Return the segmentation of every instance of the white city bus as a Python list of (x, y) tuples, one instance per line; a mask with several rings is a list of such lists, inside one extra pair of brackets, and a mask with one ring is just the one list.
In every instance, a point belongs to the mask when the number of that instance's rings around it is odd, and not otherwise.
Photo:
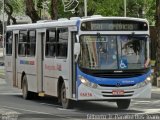
[(30, 24), (7, 26), (5, 46), (5, 53), (6, 79), (13, 82), (13, 86), (22, 89), (23, 97), (25, 99), (32, 98), (37, 92), (39, 96), (43, 96), (48, 95), (57, 97), (64, 108), (68, 108), (72, 106), (72, 101), (85, 100), (104, 100), (112, 101), (117, 103), (118, 108), (125, 109), (129, 107), (132, 98), (151, 98), (151, 92), (150, 73), (151, 75), (149, 52), (149, 25), (146, 19), (123, 17), (112, 17), (92, 16), (87, 18), (82, 18), (60, 19), (56, 21), (41, 22)]

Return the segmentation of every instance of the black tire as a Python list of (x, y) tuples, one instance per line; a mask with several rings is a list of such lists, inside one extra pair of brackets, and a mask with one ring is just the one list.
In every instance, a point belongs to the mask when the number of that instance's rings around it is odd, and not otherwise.
[(117, 105), (119, 109), (128, 109), (130, 105), (131, 100), (129, 99), (120, 99), (116, 101)]
[(71, 101), (71, 100), (66, 98), (66, 90), (64, 82), (61, 87), (61, 94), (60, 92), (61, 98), (60, 96), (61, 100), (61, 103), (63, 108), (68, 109), (73, 107), (73, 103), (72, 105), (73, 101)]
[(23, 98), (27, 100), (27, 99), (31, 99), (32, 98), (32, 94), (29, 90), (28, 92), (28, 86), (27, 79), (26, 75), (23, 76), (22, 85), (22, 94)]

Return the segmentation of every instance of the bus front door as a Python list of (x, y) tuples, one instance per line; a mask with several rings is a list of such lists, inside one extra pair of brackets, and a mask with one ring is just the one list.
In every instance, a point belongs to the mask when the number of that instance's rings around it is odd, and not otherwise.
[(37, 85), (39, 96), (44, 96), (43, 83), (43, 68), (44, 54), (44, 42), (46, 37), (45, 37), (46, 35), (46, 31), (44, 30), (37, 30)]
[(18, 70), (16, 69), (18, 69), (17, 65), (18, 65), (17, 61), (18, 63), (17, 57), (18, 51), (17, 53), (18, 49), (18, 43), (19, 35), (19, 31), (13, 31), (13, 44), (14, 42), (13, 47), (13, 85), (14, 87), (18, 87), (18, 80), (17, 76), (18, 77), (17, 72)]
[(71, 67), (71, 71), (72, 75), (71, 73), (72, 80), (72, 84), (71, 82), (72, 86), (72, 97), (75, 99), (77, 99), (77, 96), (76, 93), (77, 95), (76, 90), (77, 92), (76, 88), (77, 90), (76, 86), (76, 82), (77, 74), (75, 73), (77, 73), (76, 69), (77, 63), (75, 62), (74, 49), (74, 43), (77, 42), (76, 37), (77, 32), (73, 31), (71, 33), (71, 40), (72, 38), (71, 43), (71, 64), (72, 62)]

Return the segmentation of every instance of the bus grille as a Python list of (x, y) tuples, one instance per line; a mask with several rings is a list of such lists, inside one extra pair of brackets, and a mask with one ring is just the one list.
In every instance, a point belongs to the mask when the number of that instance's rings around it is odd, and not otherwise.
[(148, 72), (149, 72), (150, 69), (149, 68), (145, 69), (141, 69), (137, 70), (138, 69), (130, 70), (93, 70), (81, 68), (82, 71), (87, 74), (90, 75), (97, 77), (104, 78), (129, 78), (136, 77), (146, 74)]
[(143, 75), (143, 73), (135, 73), (125, 72), (123, 73), (104, 73), (106, 74), (102, 73), (94, 73), (94, 76), (98, 77), (107, 78), (128, 78), (137, 77)]
[(107, 84), (103, 85), (105, 84), (99, 84), (99, 86), (104, 87), (125, 87), (134, 86), (136, 84), (129, 84), (117, 86), (118, 85), (105, 85)]

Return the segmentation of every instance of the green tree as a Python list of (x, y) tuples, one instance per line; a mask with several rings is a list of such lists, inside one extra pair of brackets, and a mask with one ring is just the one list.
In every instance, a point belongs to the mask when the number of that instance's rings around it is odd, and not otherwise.
[[(84, 15), (84, 0), (78, 0), (79, 2), (79, 4), (74, 14), (73, 14), (70, 12), (64, 12), (64, 7), (62, 3), (62, 0), (6, 0), (11, 6), (13, 10), (12, 15), (13, 16), (17, 15), (18, 14), (22, 15), (26, 13), (32, 20), (34, 22), (42, 18), (43, 7), (43, 3), (47, 1), (48, 2), (49, 2), (48, 8), (48, 12), (50, 15), (52, 19), (54, 19), (66, 17), (68, 18), (74, 16), (78, 16), (83, 17)], [(88, 0), (88, 16), (96, 14), (97, 16), (97, 14), (105, 16), (122, 16), (124, 15), (124, 11), (123, 0)], [(130, 17), (136, 17), (147, 18), (151, 24), (154, 24), (155, 22), (154, 14), (155, 12), (155, 0), (127, 0), (127, 16)], [(2, 6), (2, 1), (0, 1), (0, 10)], [(37, 6), (35, 6), (35, 1), (37, 4)], [(28, 7), (23, 7), (26, 6)]]
[[(123, 0), (88, 0), (88, 13), (89, 17), (91, 15), (97, 14), (95, 15), (112, 16), (124, 16), (124, 5)], [(154, 21), (155, 5), (155, 0), (127, 0), (127, 17), (132, 17), (147, 18), (151, 24), (154, 24), (155, 19)], [(80, 2), (80, 3), (77, 10), (78, 16), (84, 16), (84, 0), (79, 0)]]
[(147, 19), (148, 20), (149, 20), (150, 25), (155, 25), (155, 20), (156, 22), (155, 18), (156, 8), (156, 1), (154, 0), (146, 0), (145, 11), (145, 16)]
[(58, 4), (57, 0), (51, 0), (51, 7), (50, 5), (51, 11), (51, 19), (57, 19), (58, 17), (58, 10), (57, 6)]
[(95, 14), (100, 14), (104, 16), (123, 16), (124, 12), (123, 14), (123, 8), (122, 10), (123, 6), (122, 8), (123, 2), (122, 0), (103, 0), (100, 2), (99, 2), (96, 0), (95, 0), (97, 4), (96, 5), (95, 10), (96, 8)]
[(32, 22), (35, 22), (41, 19), (39, 15), (38, 14), (38, 13), (35, 8), (35, 4), (33, 0), (24, 0), (26, 7), (26, 15), (27, 15), (31, 18)]
[(18, 23), (16, 22), (16, 18), (14, 17), (13, 16), (13, 9), (12, 5), (8, 2), (5, 3), (5, 8), (4, 9), (8, 16), (7, 22), (8, 26), (10, 24), (10, 20), (14, 21), (13, 22), (13, 24), (14, 24)]
[(158, 72), (160, 69), (160, 0), (156, 0), (156, 23), (157, 37), (157, 43), (156, 50), (157, 48), (156, 53), (156, 68)]
[[(22, 2), (21, 0), (5, 0), (5, 11), (8, 16), (7, 23), (10, 24), (11, 19), (14, 25), (15, 23), (16, 25), (16, 19), (14, 15), (14, 13), (18, 13), (17, 14), (21, 12), (21, 14), (23, 10), (24, 12), (22, 5), (23, 7)], [(0, 1), (0, 8), (2, 11), (3, 2), (4, 1)]]

